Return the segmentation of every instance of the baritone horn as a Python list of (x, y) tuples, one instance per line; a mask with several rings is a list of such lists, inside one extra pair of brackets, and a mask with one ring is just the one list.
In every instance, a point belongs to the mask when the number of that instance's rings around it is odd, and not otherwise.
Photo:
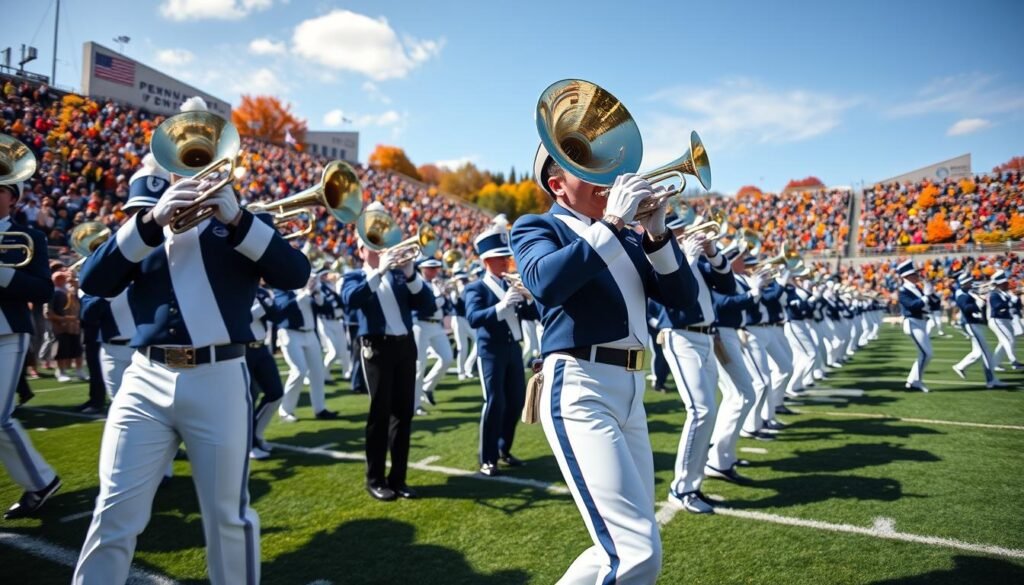
[(170, 173), (200, 182), (207, 180), (214, 183), (199, 193), (193, 204), (176, 212), (169, 226), (174, 234), (189, 230), (217, 213), (215, 208), (205, 205), (206, 201), (222, 188), (230, 184), (233, 179), (236, 162), (241, 146), (239, 134), (234, 125), (218, 115), (204, 111), (192, 111), (177, 114), (166, 119), (153, 133), (150, 144), (150, 148), (157, 162)]
[(283, 237), (290, 239), (306, 235), (312, 232), (314, 222), (312, 217), (313, 207), (325, 207), (337, 221), (344, 224), (353, 223), (359, 216), (362, 210), (362, 186), (354, 169), (346, 161), (336, 160), (329, 163), (324, 169), (320, 182), (309, 188), (274, 202), (250, 204), (246, 208), (253, 213), (270, 213), (274, 216), (275, 226), (279, 227), (294, 218), (303, 215), (309, 215), (309, 220), (303, 230), (290, 233)]
[(404, 264), (414, 260), (419, 256), (433, 257), (440, 244), (439, 237), (433, 227), (425, 222), (421, 223), (415, 236), (403, 240), (401, 229), (392, 216), (382, 209), (371, 209), (363, 212), (356, 220), (356, 231), (368, 248), (382, 254), (386, 253), (392, 256), (396, 264)]
[(108, 227), (100, 222), (90, 221), (75, 226), (69, 235), (69, 247), (81, 258), (69, 267), (72, 271), (78, 271), (91, 254), (111, 237), (112, 233)]
[[(17, 184), (25, 181), (35, 174), (37, 166), (36, 157), (24, 143), (11, 136), (0, 134), (0, 185), (9, 185), (16, 189)], [(11, 251), (21, 252), (21, 259), (16, 261), (0, 261), (0, 267), (11, 268), (20, 268), (30, 264), (34, 256), (34, 242), (29, 234), (21, 232), (0, 232), (0, 253)], [(18, 240), (15, 243), (9, 240)]]
[[(542, 145), (561, 168), (590, 184), (607, 187), (613, 184), (617, 176), (627, 173), (636, 173), (640, 166), (643, 152), (642, 140), (636, 122), (620, 100), (596, 84), (579, 79), (565, 79), (549, 86), (540, 96), (535, 113), (535, 120)], [(690, 138), (690, 150), (678, 159), (641, 175), (653, 185), (678, 177), (679, 186), (670, 186), (664, 191), (641, 202), (636, 215), (637, 220), (650, 215), (669, 199), (685, 189), (686, 182), (684, 174), (695, 175), (706, 190), (711, 184), (710, 167), (706, 151), (697, 133), (692, 131)]]
[(464, 258), (463, 254), (459, 251), (455, 249), (451, 249), (442, 254), (442, 261), (445, 268), (450, 271), (453, 271), (458, 263), (462, 262)]

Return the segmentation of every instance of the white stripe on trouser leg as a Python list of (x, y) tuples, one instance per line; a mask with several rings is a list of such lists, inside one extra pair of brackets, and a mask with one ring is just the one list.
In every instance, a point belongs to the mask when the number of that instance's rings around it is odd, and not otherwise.
[(641, 372), (627, 372), (624, 368), (575, 359), (554, 353), (546, 358), (544, 364), (544, 398), (541, 402), (541, 419), (545, 434), (593, 541), (594, 545), (582, 553), (568, 569), (559, 583), (623, 583), (650, 584), (656, 581), (661, 562), (661, 547), (654, 507), (654, 468), (643, 403), (644, 381)]
[(965, 331), (971, 341), (971, 351), (955, 366), (959, 370), (964, 370), (981, 358), (985, 375), (987, 381), (991, 381), (994, 377), (992, 370), (992, 358), (987, 343), (984, 338), (984, 333), (983, 326), (978, 324), (965, 324)]
[(783, 403), (784, 393), (786, 387), (793, 374), (793, 354), (785, 338), (783, 328), (778, 326), (763, 328), (768, 342), (765, 346), (769, 358), (770, 368), (770, 388), (762, 405), (761, 419), (766, 421), (775, 419), (775, 408)]
[(126, 345), (118, 345), (103, 343), (100, 350), (100, 364), (102, 377), (108, 396), (114, 398), (122, 382), (124, 372), (131, 363), (135, 349)]
[(289, 373), (284, 386), (284, 393), (279, 409), (283, 414), (293, 414), (298, 402), (304, 378), (308, 377), (310, 381), (310, 396), (314, 412), (319, 412), (325, 408), (324, 377), (320, 344), (314, 332), (282, 329), (279, 333), (281, 340), (283, 357), (289, 366)]
[(53, 481), (55, 473), (36, 450), (18, 421), (12, 417), (17, 384), (24, 364), (29, 345), (30, 335), (21, 333), (0, 335), (0, 459), (14, 482), (27, 491), (39, 491)]
[(989, 319), (989, 325), (997, 338), (998, 344), (996, 355), (993, 360), (993, 365), (996, 366), (1000, 364), (1002, 360), (1002, 354), (1006, 356), (1011, 364), (1018, 361), (1015, 353), (1013, 328), (1011, 320), (1007, 319)]
[(324, 342), (325, 355), (323, 359), (323, 367), (325, 379), (331, 377), (331, 369), (334, 362), (338, 362), (343, 373), (351, 369), (351, 356), (344, 324), (336, 319), (328, 319), (320, 318), (318, 322), (318, 329)]
[(792, 392), (803, 388), (813, 369), (814, 362), (813, 341), (810, 336), (807, 323), (803, 320), (787, 322), (784, 328), (784, 334), (789, 344), (794, 356), (793, 364), (794, 370), (783, 392)]
[[(426, 392), (433, 392), (443, 377), (453, 359), (449, 342), (446, 334), (442, 325), (438, 323), (416, 322), (413, 328), (417, 351), (416, 406), (422, 406)], [(426, 370), (428, 348), (432, 348), (439, 357), (428, 373)]]
[(762, 327), (749, 327), (747, 331), (746, 343), (743, 349), (746, 356), (746, 364), (755, 392), (755, 401), (743, 424), (743, 430), (747, 432), (755, 432), (762, 428), (764, 421), (761, 414), (761, 409), (771, 391), (771, 370), (768, 360), (767, 346), (770, 342)]
[(730, 469), (736, 461), (736, 446), (743, 421), (753, 406), (755, 394), (744, 360), (744, 355), (736, 330), (731, 328), (720, 328), (718, 333), (722, 350), (727, 361), (718, 363), (719, 371), (719, 387), (722, 393), (722, 398), (713, 430), (708, 458), (708, 465), (716, 469), (725, 470)]
[(927, 331), (927, 321), (920, 319), (906, 318), (903, 322), (903, 327), (904, 333), (910, 336), (915, 345), (918, 352), (917, 358), (911, 368), (907, 378), (907, 383), (913, 385), (917, 385), (921, 383), (923, 378), (923, 373), (928, 363), (931, 359), (931, 341)]
[(457, 353), (456, 362), (456, 368), (458, 376), (468, 375), (472, 370), (473, 364), (470, 360), (470, 347), (472, 344), (472, 329), (465, 317), (459, 316), (455, 316), (452, 320), (452, 331), (456, 346)]
[(665, 355), (676, 382), (677, 388), (686, 408), (686, 418), (679, 443), (675, 465), (675, 477), (671, 489), (680, 494), (698, 490), (701, 485), (717, 411), (716, 399), (717, 369), (713, 359), (711, 337), (705, 334), (687, 331), (669, 330), (666, 336), (667, 341)]

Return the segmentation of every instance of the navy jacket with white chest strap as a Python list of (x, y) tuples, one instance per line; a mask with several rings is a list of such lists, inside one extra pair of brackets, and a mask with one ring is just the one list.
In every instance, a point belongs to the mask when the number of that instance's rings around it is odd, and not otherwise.
[(617, 232), (608, 224), (580, 217), (555, 202), (545, 214), (523, 216), (516, 221), (511, 232), (511, 247), (524, 284), (536, 300), (543, 326), (542, 353), (546, 355), (562, 350), (630, 340), (630, 345), (647, 345), (646, 298), (651, 297), (670, 307), (694, 310), (697, 300), (697, 283), (691, 270), (680, 262), (682, 254), (671, 234), (658, 244), (628, 228)]
[(765, 285), (762, 292), (760, 301), (767, 313), (766, 323), (771, 324), (780, 323), (784, 321), (785, 315), (783, 304), (786, 294), (786, 289), (773, 279)]
[(650, 318), (656, 320), (655, 329), (674, 329), (693, 326), (711, 326), (717, 319), (712, 291), (727, 295), (735, 294), (736, 288), (736, 280), (727, 261), (722, 254), (718, 253), (710, 260), (701, 255), (694, 264), (701, 277), (697, 282), (700, 287), (699, 300), (703, 297), (703, 302), (698, 302), (695, 306), (687, 308), (669, 308), (656, 301), (649, 303)]
[(161, 345), (197, 347), (253, 341), (250, 310), (260, 278), (275, 288), (294, 289), (304, 286), (310, 274), (309, 261), (271, 226), (269, 216), (256, 217), (243, 209), (238, 226), (227, 226), (212, 218), (194, 228), (176, 236), (139, 213), (124, 225), (86, 261), (81, 274), (81, 287), (86, 293), (103, 297), (115, 297), (130, 284), (129, 298), (136, 324), (136, 332), (129, 345), (135, 347)]
[(353, 270), (345, 275), (342, 290), (342, 299), (344, 304), (356, 312), (359, 324), (358, 335), (387, 335), (387, 322), (378, 294), (382, 280), (387, 279), (395, 299), (402, 323), (408, 334), (412, 334), (412, 309), (429, 313), (436, 309), (435, 299), (431, 288), (427, 286), (419, 275), (414, 273), (412, 280), (407, 280), (404, 273), (399, 268), (383, 274), (375, 271)]
[(904, 318), (921, 319), (927, 318), (928, 308), (928, 297), (911, 282), (905, 281), (899, 290), (899, 301), (901, 314)]
[[(33, 333), (31, 313), (27, 304), (31, 302), (39, 306), (50, 301), (55, 291), (48, 265), (47, 240), (42, 232), (11, 222), (9, 218), (0, 218), (0, 232), (17, 232), (27, 234), (32, 240), (34, 247), (33, 259), (27, 266), (17, 269), (6, 267), (0, 267), (0, 335), (15, 333)], [(24, 254), (17, 250), (0, 251), (0, 259), (11, 264), (19, 262), (24, 258)], [(2, 238), (2, 243), (19, 245), (24, 244), (24, 238), (14, 237), (8, 234)]]
[(321, 315), (327, 319), (338, 320), (343, 319), (345, 312), (343, 303), (340, 294), (333, 289), (328, 283), (322, 282), (320, 285), (322, 294), (324, 299), (324, 306)]
[(961, 312), (961, 319), (968, 324), (973, 324), (984, 325), (987, 321), (984, 313), (980, 308), (976, 300), (973, 295), (969, 294), (962, 289), (958, 289), (955, 294), (954, 300)]
[(295, 330), (310, 331), (316, 328), (316, 320), (318, 315), (325, 315), (329, 312), (333, 312), (333, 308), (328, 305), (320, 288), (313, 294), (304, 288), (297, 290), (288, 290), (274, 289), (274, 304), (279, 318), (278, 322), (282, 328)]
[(540, 318), (535, 303), (520, 303), (514, 309), (510, 307), (507, 314), (498, 314), (496, 306), (500, 300), (483, 279), (493, 279), (493, 283), (503, 290), (507, 290), (507, 285), (500, 279), (493, 276), (489, 273), (485, 273), (484, 277), (466, 286), (464, 292), (467, 319), (471, 327), (475, 328), (480, 351), (493, 354), (500, 349), (512, 346), (518, 347), (518, 340), (514, 336), (506, 320), (506, 316), (516, 320), (535, 320)]
[(82, 321), (95, 323), (99, 329), (100, 340), (105, 343), (130, 340), (134, 336), (136, 329), (134, 320), (129, 303), (129, 287), (111, 300), (86, 294), (82, 295), (80, 316)]
[(1009, 294), (998, 289), (993, 289), (988, 298), (989, 308), (991, 318), (996, 319), (1012, 319), (1011, 308), (1011, 300)]

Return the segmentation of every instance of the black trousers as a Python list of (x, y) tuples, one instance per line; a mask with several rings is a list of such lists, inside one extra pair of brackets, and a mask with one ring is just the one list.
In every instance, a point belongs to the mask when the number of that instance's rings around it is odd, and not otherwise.
[(100, 353), (101, 343), (98, 341), (86, 341), (84, 344), (84, 351), (86, 360), (86, 364), (89, 372), (89, 404), (98, 408), (103, 408), (106, 402), (106, 390), (101, 368), (100, 359)]
[[(411, 427), (414, 409), (416, 365), (417, 353), (415, 342), (412, 335), (398, 336), (365, 336), (360, 339), (362, 364), (369, 388), (370, 404), (366, 428), (367, 485), (401, 487), (406, 483)], [(386, 457), (390, 450), (391, 468), (385, 483)]]
[(361, 346), (358, 335), (358, 324), (350, 324), (347, 326), (348, 332), (348, 338), (353, 366), (352, 371), (351, 386), (354, 393), (366, 394), (368, 391), (362, 371), (362, 365), (360, 357), (361, 350)]
[[(257, 348), (247, 347), (246, 352), (246, 363), (250, 378), (249, 390), (254, 407), (253, 416), (253, 427), (255, 430), (259, 420), (267, 408), (276, 408), (283, 395), (283, 386), (278, 368), (272, 353), (266, 345)], [(254, 446), (260, 446), (255, 442), (261, 439), (254, 431), (253, 436)], [(257, 400), (261, 392), (262, 398)]]

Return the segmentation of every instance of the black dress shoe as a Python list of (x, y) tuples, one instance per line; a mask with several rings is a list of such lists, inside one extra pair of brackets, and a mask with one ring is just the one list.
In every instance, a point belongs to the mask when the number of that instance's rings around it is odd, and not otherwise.
[(497, 476), (499, 473), (497, 465), (493, 463), (483, 463), (480, 469), (480, 473), (486, 476), (491, 477)]
[(399, 486), (392, 486), (392, 490), (398, 497), (406, 499), (413, 499), (418, 498), (418, 493), (413, 489), (406, 484)]
[(27, 393), (21, 394), (19, 392), (18, 406), (22, 406), (24, 405), (35, 397), (34, 392), (28, 391)]
[(392, 501), (396, 500), (397, 496), (396, 492), (387, 486), (380, 486), (368, 485), (366, 489), (369, 494), (374, 498), (381, 501)]
[(436, 402), (433, 390), (429, 391), (424, 391), (424, 396), (427, 402), (432, 406), (436, 406)]
[(750, 483), (750, 479), (740, 474), (735, 470), (735, 466), (731, 467), (727, 470), (722, 470), (709, 466), (705, 466), (705, 477), (719, 479), (739, 484), (743, 484)]
[(4, 519), (16, 519), (28, 517), (32, 515), (41, 508), (50, 497), (59, 490), (62, 485), (61, 481), (59, 477), (55, 477), (47, 486), (40, 490), (36, 491), (26, 491), (19, 500), (10, 507), (4, 514)]
[(509, 467), (522, 467), (526, 465), (523, 461), (510, 454), (499, 457), (499, 461), (505, 465)]
[(325, 409), (320, 411), (315, 414), (315, 417), (320, 420), (334, 420), (338, 418), (338, 413), (325, 408)]
[(775, 408), (775, 414), (791, 415), (795, 415), (796, 413), (784, 405), (782, 405)]
[(765, 422), (765, 427), (769, 429), (778, 431), (783, 429), (787, 426), (785, 424), (779, 421), (775, 420), (770, 420)]

